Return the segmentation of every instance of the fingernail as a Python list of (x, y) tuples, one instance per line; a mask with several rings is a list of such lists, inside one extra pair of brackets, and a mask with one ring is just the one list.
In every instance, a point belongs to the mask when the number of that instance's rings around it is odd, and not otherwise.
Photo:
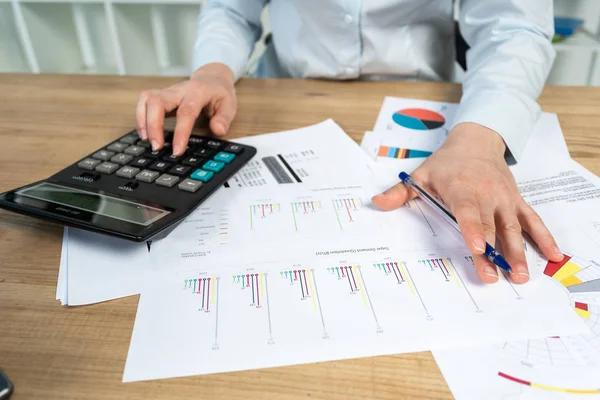
[(220, 123), (217, 122), (215, 125), (215, 130), (218, 131), (214, 133), (225, 133), (225, 128), (224, 124)]
[(484, 252), (485, 252), (486, 243), (485, 240), (480, 237), (476, 237), (473, 241), (473, 245), (475, 249), (483, 253)]
[(512, 269), (512, 273), (516, 275), (520, 275), (529, 278), (530, 275), (529, 274), (527, 267), (524, 265), (517, 265)]
[(556, 255), (560, 255), (562, 259), (563, 254), (562, 253), (558, 247), (554, 247), (553, 250), (554, 251)]
[(175, 155), (179, 155), (182, 146), (179, 144), (174, 144), (173, 147), (173, 154)]
[(148, 138), (146, 129), (142, 129), (140, 132), (140, 137), (141, 135), (142, 140), (147, 140)]
[(157, 141), (153, 139), (152, 141), (151, 139), (151, 143), (152, 149), (153, 151), (157, 151), (159, 148), (159, 146), (158, 141)]
[(497, 270), (495, 267), (488, 265), (489, 266), (485, 266), (483, 271), (484, 273), (484, 275), (496, 278), (497, 279), (498, 277)]

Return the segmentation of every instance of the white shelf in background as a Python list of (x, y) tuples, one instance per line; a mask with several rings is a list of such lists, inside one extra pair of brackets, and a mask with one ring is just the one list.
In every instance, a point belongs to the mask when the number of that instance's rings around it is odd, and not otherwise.
[(600, 51), (600, 41), (592, 34), (585, 30), (578, 30), (571, 36), (558, 43), (554, 43), (554, 48), (558, 51), (585, 50), (592, 51)]

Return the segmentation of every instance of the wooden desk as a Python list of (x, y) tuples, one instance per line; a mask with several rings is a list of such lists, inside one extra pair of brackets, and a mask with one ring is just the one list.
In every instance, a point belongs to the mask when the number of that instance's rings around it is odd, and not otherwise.
[[(177, 379), (125, 384), (121, 380), (136, 311), (138, 296), (85, 307), (64, 308), (54, 299), (62, 235), (62, 227), (1, 211), (0, 216), (0, 364), (16, 385), (15, 399), (184, 399), (197, 398), (286, 400), (294, 398), (331, 399), (365, 398), (388, 399), (410, 398), (429, 399), (447, 399), (452, 397), (430, 353), (420, 353)], [(4, 191), (48, 176), (133, 127), (137, 94), (143, 89), (164, 87), (178, 80), (169, 78), (0, 75), (0, 191)], [(452, 84), (418, 83), (345, 83), (281, 80), (245, 80), (238, 85), (239, 111), (231, 132), (234, 137), (291, 129), (319, 122), (331, 117), (358, 142), (364, 132), (372, 128), (385, 95), (391, 95), (445, 101), (459, 101), (460, 87)], [(586, 167), (600, 175), (600, 114), (600, 89), (586, 88), (548, 87), (540, 100), (544, 110), (558, 113), (572, 155)]]

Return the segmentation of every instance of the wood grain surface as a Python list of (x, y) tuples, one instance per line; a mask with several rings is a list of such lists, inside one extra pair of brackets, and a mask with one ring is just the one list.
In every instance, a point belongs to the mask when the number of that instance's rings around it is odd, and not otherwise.
[[(55, 296), (62, 235), (60, 226), (0, 211), (0, 366), (15, 383), (14, 399), (274, 399), (281, 400), (301, 398), (324, 399), (447, 399), (452, 397), (430, 353), (388, 356), (176, 379), (124, 384), (121, 380), (139, 296), (83, 307), (61, 307)], [(0, 192), (47, 177), (134, 127), (135, 104), (140, 90), (163, 87), (181, 80), (174, 78), (0, 74)], [(372, 129), (385, 95), (444, 101), (459, 101), (460, 85), (438, 83), (342, 82), (287, 80), (242, 80), (237, 87), (239, 111), (230, 133), (231, 138), (297, 128), (332, 118), (358, 143), (364, 131)], [(600, 113), (600, 88), (547, 87), (540, 100), (543, 110), (558, 114), (572, 156), (595, 174), (600, 174)], [(207, 132), (199, 123), (198, 133)]]

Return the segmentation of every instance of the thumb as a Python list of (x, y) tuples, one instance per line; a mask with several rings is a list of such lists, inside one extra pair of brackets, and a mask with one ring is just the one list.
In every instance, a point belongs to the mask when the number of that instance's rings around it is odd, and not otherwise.
[(227, 133), (232, 122), (236, 114), (237, 108), (237, 102), (235, 96), (225, 96), (215, 105), (215, 111), (210, 121), (210, 128), (213, 133), (218, 136), (223, 136)]
[[(378, 208), (385, 211), (389, 211), (400, 207), (416, 197), (416, 193), (407, 186), (401, 182), (381, 193), (375, 196), (372, 199), (373, 204)], [(421, 186), (425, 180), (423, 177), (423, 173), (418, 169), (410, 176)]]

